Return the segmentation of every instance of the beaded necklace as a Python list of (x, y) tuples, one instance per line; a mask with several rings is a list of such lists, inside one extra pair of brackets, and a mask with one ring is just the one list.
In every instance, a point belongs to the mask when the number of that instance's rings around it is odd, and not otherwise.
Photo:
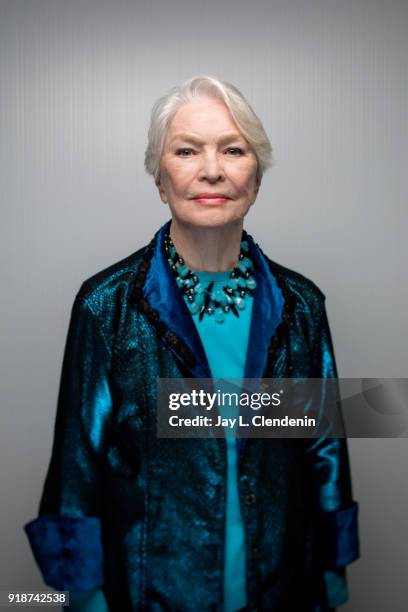
[(214, 315), (215, 320), (220, 323), (224, 321), (225, 315), (231, 312), (239, 318), (239, 310), (245, 309), (245, 295), (253, 296), (257, 284), (254, 276), (254, 266), (248, 255), (249, 249), (248, 241), (244, 240), (240, 243), (240, 251), (238, 264), (231, 272), (227, 284), (220, 289), (214, 289), (214, 280), (204, 289), (197, 275), (185, 265), (184, 259), (179, 255), (169, 234), (166, 234), (164, 243), (168, 261), (177, 283), (192, 315), (198, 315), (200, 322), (204, 315)]

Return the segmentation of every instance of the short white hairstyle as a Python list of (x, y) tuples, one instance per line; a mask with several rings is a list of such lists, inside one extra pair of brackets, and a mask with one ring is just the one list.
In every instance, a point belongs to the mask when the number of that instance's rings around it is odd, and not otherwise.
[(260, 120), (248, 102), (239, 90), (232, 84), (208, 75), (198, 75), (187, 80), (180, 86), (173, 87), (169, 93), (159, 98), (152, 107), (150, 124), (148, 132), (148, 143), (145, 154), (145, 166), (147, 173), (153, 176), (156, 182), (159, 178), (160, 172), (160, 162), (163, 151), (167, 130), (175, 113), (182, 105), (193, 102), (198, 99), (209, 98), (218, 100), (224, 103), (229, 110), (233, 119), (241, 133), (252, 147), (256, 155), (258, 162), (257, 174), (260, 179), (267, 168), (272, 166), (275, 162), (272, 156), (272, 146)]

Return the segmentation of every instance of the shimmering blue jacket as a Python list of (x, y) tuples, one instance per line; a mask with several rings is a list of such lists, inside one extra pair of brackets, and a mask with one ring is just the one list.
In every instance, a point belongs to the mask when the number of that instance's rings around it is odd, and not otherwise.
[[(102, 587), (111, 610), (210, 612), (222, 611), (226, 477), (225, 438), (165, 439), (156, 437), (156, 398), (158, 377), (211, 377), (203, 346), (167, 262), (162, 241), (170, 221), (157, 232), (150, 244), (85, 281), (74, 300), (63, 362), (52, 455), (37, 518), (25, 526), (35, 556), (47, 584), (57, 589), (77, 591)], [(319, 439), (248, 439), (240, 443), (238, 484), (246, 533), (248, 610), (322, 612), (328, 609), (324, 572), (335, 567), (340, 574), (345, 566), (358, 557), (357, 506), (352, 497), (346, 440), (323, 437)], [(269, 260), (250, 236), (246, 234), (258, 281), (254, 302), (245, 378), (301, 377), (335, 378), (336, 370), (323, 293), (310, 280)]]

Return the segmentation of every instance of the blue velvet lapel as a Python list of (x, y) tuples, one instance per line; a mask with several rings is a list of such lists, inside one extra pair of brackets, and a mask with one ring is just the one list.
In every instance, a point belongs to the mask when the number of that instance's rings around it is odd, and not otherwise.
[(268, 264), (260, 249), (251, 236), (245, 232), (245, 237), (249, 244), (251, 258), (254, 264), (256, 271), (257, 287), (255, 292), (250, 332), (246, 359), (245, 378), (262, 378), (266, 367), (268, 347), (277, 327), (281, 321), (284, 302), (284, 298), (275, 278), (271, 272)]
[[(168, 221), (156, 232), (156, 241), (154, 251), (149, 270), (147, 274), (143, 290), (144, 296), (152, 308), (158, 311), (160, 318), (185, 344), (196, 359), (196, 365), (190, 369), (193, 377), (200, 378), (211, 378), (211, 373), (202, 343), (191, 315), (176, 282), (168, 263), (164, 247), (164, 236), (172, 221)], [(177, 357), (183, 361), (182, 357), (177, 352)]]
[[(244, 379), (261, 379), (265, 370), (267, 362), (267, 353), (272, 338), (282, 318), (284, 298), (275, 278), (271, 272), (268, 264), (260, 249), (249, 234), (245, 233), (245, 237), (248, 242), (250, 250), (250, 255), (256, 270), (257, 287), (255, 292), (246, 361), (245, 374)], [(238, 441), (238, 461), (242, 458), (247, 439), (242, 437)]]

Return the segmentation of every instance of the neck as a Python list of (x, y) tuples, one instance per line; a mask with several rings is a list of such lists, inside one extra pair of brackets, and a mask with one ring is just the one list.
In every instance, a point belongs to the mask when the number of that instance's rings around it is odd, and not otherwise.
[(238, 261), (242, 234), (243, 223), (242, 219), (228, 225), (217, 227), (200, 227), (182, 224), (177, 220), (173, 218), (170, 227), (170, 235), (177, 252), (184, 259), (186, 266), (195, 271), (219, 272), (230, 270), (236, 266)]

